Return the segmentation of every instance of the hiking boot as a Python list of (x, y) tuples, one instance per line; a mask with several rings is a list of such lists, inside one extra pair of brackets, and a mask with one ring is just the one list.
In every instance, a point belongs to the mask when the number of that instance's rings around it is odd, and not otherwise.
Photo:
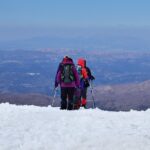
[(73, 109), (73, 105), (71, 104), (69, 104), (67, 110), (72, 110)]
[(65, 110), (67, 108), (65, 107), (60, 107), (61, 110)]
[(82, 108), (83, 106), (86, 110), (87, 108), (87, 106), (86, 105), (82, 105)]
[(65, 101), (61, 101), (61, 105), (60, 109), (62, 110), (67, 109), (67, 102)]

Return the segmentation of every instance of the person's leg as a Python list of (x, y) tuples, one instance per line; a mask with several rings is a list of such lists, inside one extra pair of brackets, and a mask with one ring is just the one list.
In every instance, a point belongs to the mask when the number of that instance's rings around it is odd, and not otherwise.
[(61, 90), (61, 109), (67, 109), (67, 88), (62, 87)]
[(81, 92), (81, 98), (82, 96), (81, 101), (82, 106), (86, 108), (87, 100), (87, 88), (83, 88)]
[(75, 89), (74, 87), (69, 87), (67, 91), (68, 97), (68, 110), (72, 110), (73, 108), (73, 100)]
[(73, 109), (79, 109), (81, 105), (81, 90), (82, 89), (78, 88), (77, 89), (76, 88), (74, 92), (73, 103)]

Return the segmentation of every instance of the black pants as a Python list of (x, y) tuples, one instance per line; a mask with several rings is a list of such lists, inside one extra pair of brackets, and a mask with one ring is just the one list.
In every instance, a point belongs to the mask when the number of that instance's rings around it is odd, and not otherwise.
[(81, 90), (81, 98), (82, 98), (86, 99), (87, 97), (87, 87), (86, 87), (82, 89)]
[(73, 87), (61, 87), (61, 109), (65, 109), (72, 110), (73, 106), (73, 99), (75, 88)]

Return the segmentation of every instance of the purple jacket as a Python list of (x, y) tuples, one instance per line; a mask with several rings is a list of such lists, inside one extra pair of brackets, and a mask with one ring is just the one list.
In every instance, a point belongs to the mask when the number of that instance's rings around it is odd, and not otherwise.
[(59, 69), (56, 75), (55, 82), (56, 83), (60, 84), (60, 87), (79, 87), (80, 84), (79, 77), (78, 73), (75, 67), (73, 62), (68, 60), (69, 61), (63, 62), (62, 61), (62, 65), (65, 64), (63, 65), (68, 64), (72, 64), (73, 66), (72, 70), (75, 78), (75, 81), (73, 81), (70, 83), (64, 83), (61, 79), (61, 67), (59, 67)]

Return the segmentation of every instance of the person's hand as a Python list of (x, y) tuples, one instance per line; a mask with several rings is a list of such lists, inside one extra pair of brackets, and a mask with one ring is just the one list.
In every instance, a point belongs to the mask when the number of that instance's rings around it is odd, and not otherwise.
[(84, 79), (84, 87), (88, 87), (89, 86), (89, 82), (88, 79)]
[(78, 89), (80, 89), (80, 86), (75, 87)]
[(95, 80), (95, 77), (93, 76), (90, 77), (91, 80)]
[(56, 81), (55, 83), (55, 88), (59, 87), (58, 86), (58, 83)]
[(76, 88), (79, 89), (80, 87), (80, 85), (76, 85)]

